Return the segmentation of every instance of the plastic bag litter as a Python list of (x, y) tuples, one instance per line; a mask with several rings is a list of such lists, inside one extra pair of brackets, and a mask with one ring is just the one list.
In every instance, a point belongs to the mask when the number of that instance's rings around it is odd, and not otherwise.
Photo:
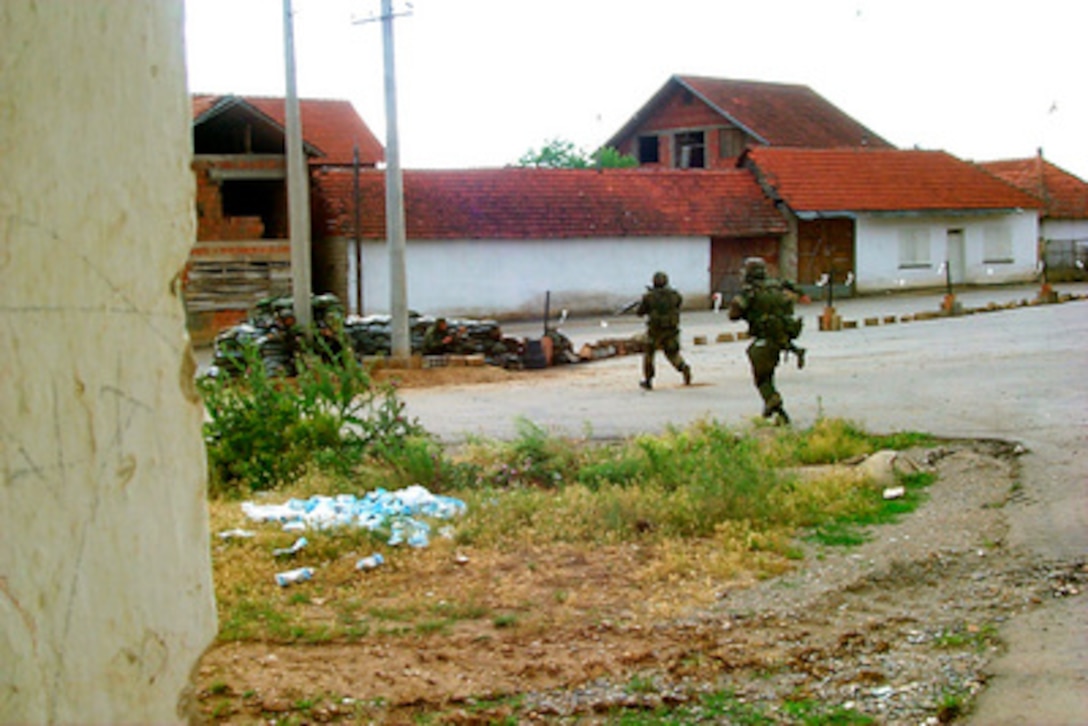
[(291, 499), (281, 504), (260, 504), (250, 501), (243, 502), (241, 506), (247, 517), (252, 521), (280, 523), (285, 531), (321, 530), (351, 526), (374, 530), (389, 524), (392, 528), (391, 546), (405, 542), (412, 546), (425, 547), (429, 542), (430, 526), (415, 517), (446, 519), (462, 514), (467, 507), (460, 499), (431, 493), (419, 484), (391, 492), (379, 488), (359, 497), (349, 494), (331, 496), (315, 495), (307, 499)]

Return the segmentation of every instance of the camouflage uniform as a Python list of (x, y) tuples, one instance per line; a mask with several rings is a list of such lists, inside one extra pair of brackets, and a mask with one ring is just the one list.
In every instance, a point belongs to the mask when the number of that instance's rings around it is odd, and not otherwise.
[(745, 284), (740, 293), (730, 302), (729, 317), (733, 320), (743, 319), (747, 321), (752, 342), (747, 349), (755, 384), (764, 402), (763, 417), (776, 416), (778, 423), (789, 423), (789, 417), (784, 408), (782, 397), (776, 389), (774, 381), (775, 371), (783, 351), (797, 352), (799, 367), (803, 367), (805, 350), (794, 346), (792, 341), (800, 332), (801, 320), (793, 316), (793, 302), (790, 294), (798, 291), (791, 283), (766, 277), (765, 263), (760, 258), (752, 258), (745, 261)]
[(650, 391), (655, 373), (654, 357), (657, 350), (662, 350), (669, 361), (683, 376), (685, 385), (691, 385), (691, 370), (680, 354), (680, 337), (679, 322), (682, 297), (679, 292), (668, 286), (668, 276), (663, 272), (656, 272), (653, 278), (653, 285), (643, 296), (636, 310), (638, 316), (647, 316), (647, 344), (643, 358), (643, 379), (639, 385)]
[(423, 355), (442, 355), (454, 352), (456, 336), (449, 328), (445, 318), (438, 318), (435, 323), (426, 330), (422, 346)]

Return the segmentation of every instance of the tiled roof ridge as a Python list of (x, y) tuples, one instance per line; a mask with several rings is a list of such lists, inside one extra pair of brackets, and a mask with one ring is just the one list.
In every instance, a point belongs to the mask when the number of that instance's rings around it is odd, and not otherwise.
[(757, 79), (727, 78), (697, 74), (687, 74), (679, 73), (672, 77), (681, 80), (693, 80), (719, 84), (752, 85), (767, 86), (779, 88), (788, 88), (812, 90), (810, 86), (802, 83), (790, 82), (770, 81)]

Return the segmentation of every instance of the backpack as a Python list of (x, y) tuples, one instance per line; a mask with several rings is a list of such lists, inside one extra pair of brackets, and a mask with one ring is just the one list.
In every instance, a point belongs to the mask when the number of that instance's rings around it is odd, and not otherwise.
[(750, 315), (749, 320), (752, 327), (752, 336), (769, 340), (784, 347), (801, 334), (803, 319), (794, 315), (794, 307), (792, 298), (786, 291), (780, 281), (769, 279), (751, 289), (749, 304)]
[(648, 327), (654, 331), (665, 331), (674, 330), (679, 328), (681, 297), (674, 289), (666, 288), (652, 288), (647, 295), (647, 301)]

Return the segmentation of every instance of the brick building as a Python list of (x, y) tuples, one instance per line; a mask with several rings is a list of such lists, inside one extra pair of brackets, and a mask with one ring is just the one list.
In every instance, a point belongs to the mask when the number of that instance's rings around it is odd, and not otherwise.
[(730, 168), (746, 149), (750, 147), (835, 148), (849, 147), (894, 148), (889, 143), (806, 86), (763, 82), (674, 75), (632, 117), (623, 127), (604, 144), (636, 158), (642, 167), (693, 169)]
[[(260, 298), (290, 293), (290, 251), (284, 146), (285, 132), (285, 104), (283, 98), (196, 95), (192, 97), (194, 156), (192, 165), (196, 182), (197, 239), (187, 267), (185, 294), (191, 336), (196, 344), (207, 343), (219, 329), (239, 321)], [(301, 99), (299, 107), (305, 154), (311, 174), (321, 168), (353, 168), (358, 153), (358, 166), (372, 169), (385, 157), (383, 148), (348, 101)], [(321, 235), (312, 235), (312, 261), (315, 289), (344, 292), (343, 254), (328, 248)]]

